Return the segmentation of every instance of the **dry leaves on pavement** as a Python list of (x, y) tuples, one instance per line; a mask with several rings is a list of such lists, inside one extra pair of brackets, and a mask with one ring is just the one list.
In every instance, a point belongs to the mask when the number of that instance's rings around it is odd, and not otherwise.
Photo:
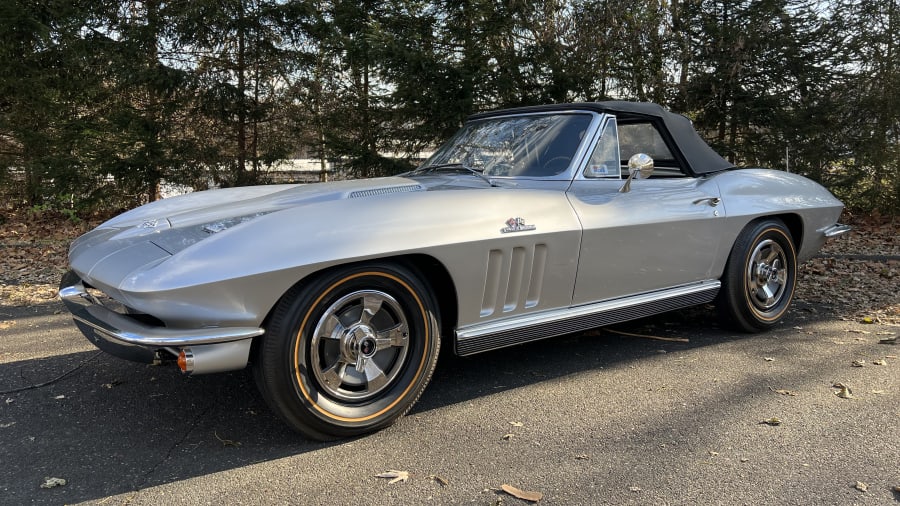
[(535, 503), (540, 501), (543, 497), (543, 493), (536, 491), (525, 491), (511, 485), (505, 484), (500, 486), (504, 492), (522, 500)]
[(391, 470), (375, 475), (375, 477), (385, 479), (389, 479), (388, 484), (394, 484), (400, 482), (404, 482), (408, 481), (410, 475), (407, 471), (397, 470)]

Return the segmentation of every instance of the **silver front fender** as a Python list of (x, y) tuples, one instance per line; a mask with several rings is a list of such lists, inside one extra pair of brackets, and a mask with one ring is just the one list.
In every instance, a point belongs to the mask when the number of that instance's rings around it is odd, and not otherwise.
[(263, 335), (264, 329), (256, 327), (232, 327), (189, 329), (181, 329), (150, 325), (114, 311), (104, 306), (88, 292), (79, 276), (72, 271), (63, 277), (59, 292), (60, 297), (81, 331), (98, 348), (120, 358), (133, 361), (148, 363), (154, 362), (157, 357), (156, 352), (161, 349), (178, 349), (188, 347), (198, 347), (202, 350), (212, 350), (211, 345), (228, 345), (216, 347), (219, 365), (206, 372), (240, 369), (247, 365), (252, 338)]

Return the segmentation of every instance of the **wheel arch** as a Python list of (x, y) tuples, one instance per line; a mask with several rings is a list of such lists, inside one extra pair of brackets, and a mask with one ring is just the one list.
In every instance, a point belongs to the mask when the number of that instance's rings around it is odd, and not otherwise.
[(792, 242), (796, 251), (799, 252), (804, 235), (804, 226), (802, 217), (795, 213), (781, 213), (779, 214), (766, 214), (754, 217), (745, 223), (738, 229), (736, 234), (731, 241), (727, 251), (730, 252), (734, 247), (743, 231), (751, 228), (756, 224), (762, 221), (772, 219), (776, 219), (782, 222), (788, 230)]
[(791, 235), (791, 238), (794, 243), (795, 250), (799, 251), (804, 237), (804, 231), (803, 220), (799, 215), (792, 213), (785, 213), (783, 214), (777, 214), (769, 217), (779, 219), (784, 223)]
[[(791, 213), (758, 216), (751, 220), (743, 227), (732, 245), (722, 276), (722, 287), (716, 299), (719, 315), (725, 325), (743, 332), (757, 332), (769, 329), (782, 319), (789, 307), (795, 290), (799, 260), (797, 253), (802, 235), (802, 218)], [(753, 289), (747, 279), (748, 262), (763, 235), (772, 233), (772, 228), (766, 229), (763, 225), (774, 225), (780, 229), (777, 233), (787, 242), (784, 246), (790, 250), (782, 252), (789, 276), (782, 286), (787, 287), (787, 297), (782, 300), (780, 289), (774, 304), (763, 308), (766, 312), (770, 309), (780, 311), (771, 317), (752, 308), (746, 290)], [(771, 283), (771, 279), (763, 283)]]
[[(437, 305), (442, 336), (452, 336), (457, 324), (458, 316), (458, 301), (456, 287), (451, 275), (443, 263), (431, 255), (418, 253), (374, 258), (343, 263), (332, 265), (310, 273), (299, 280), (295, 283), (279, 297), (268, 311), (261, 326), (266, 329), (276, 309), (284, 298), (294, 296), (305, 285), (317, 277), (336, 270), (377, 262), (393, 263), (412, 269), (428, 287)], [(265, 334), (254, 339), (251, 351), (251, 361), (255, 362), (261, 341), (265, 338)]]
[[(409, 263), (419, 274), (432, 292), (440, 312), (441, 335), (452, 337), (458, 321), (458, 295), (454, 281), (447, 268), (437, 258), (424, 254), (415, 254), (387, 258), (386, 260), (394, 260)], [(452, 339), (444, 341), (449, 343)]]

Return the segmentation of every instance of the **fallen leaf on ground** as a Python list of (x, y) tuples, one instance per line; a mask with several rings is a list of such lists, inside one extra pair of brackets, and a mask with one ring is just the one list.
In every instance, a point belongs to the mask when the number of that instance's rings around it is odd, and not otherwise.
[(767, 362), (774, 362), (775, 360), (774, 358), (770, 357), (764, 357), (764, 360)]
[(865, 362), (861, 360), (855, 360), (850, 364), (854, 367), (863, 367), (865, 366)]
[(791, 391), (786, 389), (775, 389), (770, 387), (771, 390), (775, 393), (786, 396), (797, 396), (796, 392)]
[(514, 436), (514, 434), (510, 433), (506, 433), (508, 434), (504, 434), (501, 439), (506, 440), (511, 440)]
[(517, 498), (530, 502), (539, 502), (543, 497), (543, 493), (536, 491), (524, 491), (516, 487), (504, 483), (501, 487), (503, 491)]
[(590, 458), (589, 455), (585, 454), (582, 454), (575, 456), (575, 459), (578, 460), (587, 460)]
[(409, 473), (406, 471), (393, 470), (389, 470), (389, 471), (375, 475), (375, 477), (379, 478), (390, 479), (389, 484), (394, 484), (400, 482), (406, 482), (409, 478)]
[(875, 319), (874, 318), (870, 316), (866, 316), (861, 319), (860, 322), (864, 324), (873, 324), (875, 323)]
[(63, 486), (67, 484), (67, 480), (61, 478), (53, 477), (45, 477), (43, 482), (40, 486), (40, 488), (48, 489), (60, 486)]
[(880, 360), (875, 360), (872, 362), (874, 365), (878, 365), (882, 366), (887, 365), (887, 362), (883, 359), (878, 359)]
[(440, 476), (436, 475), (429, 475), (429, 479), (433, 480), (439, 484), (443, 487), (447, 487), (449, 483), (448, 480)]
[(514, 422), (510, 422), (508, 423), (514, 427), (523, 427), (525, 423), (516, 421)]
[(883, 338), (879, 339), (879, 344), (886, 344), (895, 345), (897, 342), (897, 338), (898, 337), (895, 336), (891, 337)]
[(773, 418), (766, 419), (759, 422), (759, 424), (765, 424), (771, 426), (776, 426), (781, 425), (782, 421), (777, 417), (771, 417)]
[(849, 399), (853, 398), (852, 392), (848, 386), (841, 384), (835, 384), (834, 386), (840, 390), (834, 393), (840, 398)]
[(882, 395), (886, 393), (886, 391), (884, 390), (872, 390), (871, 393), (878, 395)]
[(867, 484), (863, 482), (857, 481), (854, 488), (855, 488), (860, 491), (865, 492), (869, 489)]
[(225, 446), (240, 447), (241, 443), (240, 442), (222, 438), (222, 437), (217, 436), (219, 435), (215, 432), (214, 431), (214, 436)]

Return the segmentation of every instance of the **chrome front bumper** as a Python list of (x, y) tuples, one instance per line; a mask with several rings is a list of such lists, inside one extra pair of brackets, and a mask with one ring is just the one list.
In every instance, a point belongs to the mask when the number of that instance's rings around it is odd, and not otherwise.
[(151, 363), (155, 361), (159, 350), (166, 350), (177, 356), (182, 349), (189, 348), (197, 355), (215, 357), (214, 364), (208, 364), (196, 373), (239, 369), (246, 366), (252, 339), (263, 334), (265, 329), (253, 327), (236, 327), (189, 329), (178, 329), (149, 325), (105, 307), (87, 291), (81, 278), (71, 271), (62, 277), (59, 295), (81, 331), (93, 344), (102, 350), (121, 358), (138, 362)]

